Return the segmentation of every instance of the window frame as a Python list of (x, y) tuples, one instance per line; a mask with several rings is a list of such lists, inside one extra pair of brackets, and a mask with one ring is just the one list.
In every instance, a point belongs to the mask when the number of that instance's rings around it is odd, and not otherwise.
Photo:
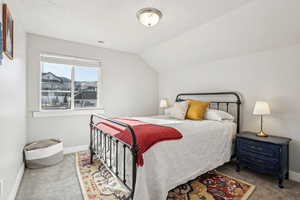
[[(100, 60), (98, 66), (87, 66), (72, 64), (66, 64), (70, 66), (71, 66), (71, 108), (69, 109), (55, 109), (51, 110), (43, 109), (42, 106), (42, 77), (43, 67), (44, 63), (52, 63), (40, 60), (39, 77), (39, 85), (38, 89), (39, 99), (39, 112), (34, 112), (33, 115), (35, 117), (40, 117), (45, 115), (40, 113), (49, 113), (44, 116), (68, 115), (81, 115), (94, 113), (89, 111), (101, 111), (102, 114), (103, 112), (103, 99), (100, 99), (102, 92), (102, 71), (101, 64)], [(74, 98), (75, 87), (74, 82), (75, 84), (75, 68), (76, 66), (81, 67), (95, 67), (97, 71), (97, 105), (96, 107), (76, 108), (75, 105), (75, 96)]]

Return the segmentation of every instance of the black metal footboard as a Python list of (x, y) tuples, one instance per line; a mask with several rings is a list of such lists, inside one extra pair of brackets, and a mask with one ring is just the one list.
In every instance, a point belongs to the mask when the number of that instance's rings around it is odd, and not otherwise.
[[(129, 199), (132, 199), (134, 194), (136, 181), (137, 167), (136, 163), (137, 157), (138, 146), (136, 142), (136, 136), (132, 127), (128, 124), (101, 116), (96, 114), (92, 114), (90, 120), (90, 155), (91, 153), (90, 162), (93, 163), (94, 156), (98, 159), (100, 159), (107, 168), (109, 170), (124, 184), (131, 193)], [(109, 133), (107, 133), (100, 129), (95, 122), (95, 117), (99, 121), (104, 120), (123, 127), (127, 128), (130, 132), (132, 139), (132, 144), (130, 145), (115, 137)], [(132, 157), (131, 177), (131, 185), (126, 178), (127, 171), (126, 166), (126, 157), (129, 155), (126, 155), (126, 149), (129, 150)]]

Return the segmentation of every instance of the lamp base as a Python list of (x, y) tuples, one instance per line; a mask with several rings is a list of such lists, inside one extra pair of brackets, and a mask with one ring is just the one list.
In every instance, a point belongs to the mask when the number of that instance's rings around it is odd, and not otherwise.
[(261, 130), (261, 131), (256, 134), (256, 136), (261, 137), (268, 137), (268, 135)]

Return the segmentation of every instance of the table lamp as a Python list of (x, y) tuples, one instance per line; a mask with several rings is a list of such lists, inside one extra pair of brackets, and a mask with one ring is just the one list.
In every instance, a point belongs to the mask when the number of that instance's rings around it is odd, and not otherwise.
[(168, 104), (167, 99), (161, 99), (160, 104), (160, 109), (161, 107), (164, 111), (165, 114), (165, 108), (169, 107), (168, 106)]
[(269, 115), (271, 114), (270, 109), (270, 108), (267, 102), (259, 101), (257, 101), (254, 108), (253, 114), (256, 115), (260, 115), (261, 119), (261, 128), (260, 133), (259, 131), (256, 135), (261, 137), (265, 137), (269, 136), (267, 134), (263, 132), (263, 116), (265, 115)]

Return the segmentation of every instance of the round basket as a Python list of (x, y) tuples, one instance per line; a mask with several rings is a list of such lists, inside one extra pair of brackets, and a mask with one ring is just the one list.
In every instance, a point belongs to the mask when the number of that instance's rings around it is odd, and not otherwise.
[(26, 145), (24, 149), (25, 161), (26, 167), (29, 168), (35, 169), (40, 168), (42, 168), (54, 165), (62, 161), (64, 156), (63, 153), (63, 145), (62, 141), (54, 139), (48, 139), (46, 140), (37, 141)]

